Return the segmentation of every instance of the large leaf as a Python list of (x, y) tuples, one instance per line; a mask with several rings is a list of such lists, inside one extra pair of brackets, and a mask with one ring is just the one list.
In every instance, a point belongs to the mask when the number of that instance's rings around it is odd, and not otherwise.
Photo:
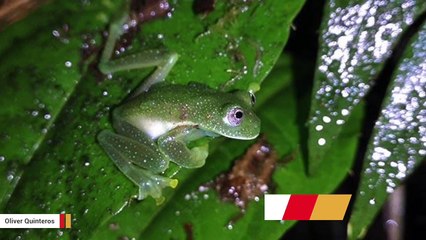
[[(20, 235), (42, 238), (63, 235), (68, 238), (90, 238), (96, 230), (101, 231), (109, 219), (120, 210), (137, 188), (120, 173), (96, 143), (96, 134), (102, 129), (110, 127), (109, 114), (111, 107), (118, 104), (148, 74), (149, 70), (128, 72), (114, 75), (112, 80), (104, 80), (86, 69), (87, 63), (80, 58), (81, 46), (93, 45), (102, 49), (101, 33), (113, 19), (112, 15), (120, 15), (121, 2), (100, 1), (96, 2), (66, 2), (54, 3), (44, 7), (24, 21), (5, 30), (0, 38), (2, 92), (1, 97), (1, 152), (0, 173), (8, 178), (0, 180), (2, 213), (54, 213), (65, 212), (73, 214), (73, 228), (67, 231), (41, 230), (12, 231), (6, 230), (0, 233), (1, 238), (14, 238)], [(294, 1), (284, 4), (279, 0), (265, 2), (249, 1), (236, 2), (218, 1), (215, 6), (215, 10), (202, 19), (192, 13), (192, 1), (183, 1), (173, 4), (174, 9), (172, 18), (143, 25), (143, 29), (133, 41), (132, 52), (142, 49), (162, 47), (179, 53), (181, 57), (167, 80), (177, 83), (196, 81), (217, 87), (234, 79), (233, 88), (256, 88), (271, 69), (286, 41), (292, 20), (304, 1)], [(157, 207), (151, 198), (142, 202), (134, 203), (142, 217), (125, 219), (131, 223), (125, 225), (138, 233), (161, 226), (152, 221), (167, 204)], [(199, 170), (184, 171), (177, 176), (183, 189), (195, 179), (211, 180), (216, 175), (206, 167)], [(219, 159), (225, 164), (244, 150), (245, 143), (234, 143), (221, 150), (230, 153), (227, 158)], [(176, 203), (180, 192), (171, 190), (166, 193), (166, 198)], [(213, 153), (208, 162), (215, 162), (213, 157), (220, 153)], [(192, 204), (187, 202), (183, 207), (187, 208)]]
[(361, 237), (366, 231), (366, 227), (370, 224), (390, 193), (413, 171), (414, 167), (426, 158), (426, 32), (426, 23), (423, 23), (423, 27), (411, 40), (394, 74), (385, 99), (380, 116), (375, 125), (372, 138), (368, 147), (362, 172), (362, 177), (353, 214), (350, 221), (352, 238)]
[(374, 79), (381, 70), (386, 60), (390, 55), (393, 47), (401, 34), (414, 20), (426, 5), (426, 1), (399, 0), (395, 1), (387, 0), (356, 0), (342, 1), (330, 0), (326, 5), (322, 27), (321, 44), (318, 59), (318, 67), (315, 78), (309, 122), (309, 137), (308, 141), (309, 161), (309, 173), (315, 173), (320, 164), (325, 161), (329, 150), (333, 145), (341, 130), (354, 108), (366, 94), (374, 83)]
[[(78, 67), (80, 59), (80, 51), (81, 41), (78, 37), (70, 38), (65, 19), (61, 20), (61, 14), (69, 15), (73, 11), (68, 6), (64, 6), (57, 12), (53, 6), (47, 6), (37, 14), (32, 16), (28, 21), (17, 24), (13, 27), (1, 33), (0, 40), (0, 50), (2, 58), (0, 65), (1, 80), (0, 115), (0, 175), (5, 177), (0, 178), (0, 208), (4, 207), (9, 195), (18, 181), (22, 172), (22, 166), (26, 165), (32, 158), (35, 151), (39, 148), (51, 126), (81, 77)], [(75, 23), (72, 27), (75, 32), (83, 31), (82, 24)], [(54, 37), (53, 32), (59, 33), (62, 37)], [(99, 21), (92, 21), (94, 26), (99, 25)], [(90, 17), (83, 17), (82, 20), (86, 20)], [(43, 34), (35, 34), (39, 31)]]
[[(192, 238), (215, 239), (219, 236), (225, 239), (245, 239), (249, 236), (254, 239), (277, 239), (293, 225), (296, 221), (281, 222), (263, 221), (263, 198), (258, 202), (249, 203), (245, 214), (234, 225), (228, 225), (229, 221), (239, 215), (239, 208), (229, 203), (220, 202), (217, 192), (211, 189), (207, 191), (200, 187), (229, 169), (233, 159), (241, 155), (250, 143), (238, 141), (227, 141), (219, 146), (202, 169), (188, 176), (188, 180), (175, 192), (171, 201), (160, 209), (154, 218), (149, 218), (152, 209), (143, 204), (136, 203), (125, 209), (118, 215), (105, 222), (103, 228), (99, 228), (96, 234), (100, 239), (110, 237), (122, 237), (146, 239), (162, 239), (166, 236), (178, 239)], [(297, 117), (299, 109), (295, 92), (292, 73), (293, 63), (284, 55), (280, 60), (275, 69), (265, 81), (258, 96), (258, 113), (262, 120), (262, 131), (278, 152), (280, 157), (294, 156), (293, 160), (286, 165), (278, 165), (273, 178), (276, 188), (275, 193), (329, 193), (336, 189), (337, 185), (345, 178), (353, 162), (357, 144), (357, 137), (362, 116), (362, 108), (357, 108), (340, 137), (338, 146), (329, 157), (330, 166), (322, 165), (321, 174), (309, 178), (304, 171), (304, 161), (299, 149), (299, 128), (304, 127), (304, 122), (299, 122)]]

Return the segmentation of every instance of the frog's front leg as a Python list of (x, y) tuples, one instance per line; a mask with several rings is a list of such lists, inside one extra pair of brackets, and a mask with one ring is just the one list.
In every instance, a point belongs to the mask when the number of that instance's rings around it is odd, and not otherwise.
[(170, 160), (174, 162), (180, 166), (187, 168), (197, 168), (203, 166), (208, 155), (208, 144), (203, 145), (190, 148), (187, 147), (187, 144), (191, 142), (206, 136), (206, 133), (194, 126), (180, 126), (159, 137), (157, 142), (160, 150), (166, 155), (168, 156)]
[(140, 200), (145, 198), (149, 195), (156, 199), (158, 205), (165, 199), (162, 195), (162, 188), (169, 187), (175, 188), (178, 183), (176, 179), (172, 179), (159, 175), (159, 173), (164, 171), (168, 166), (168, 159), (148, 137), (144, 136), (142, 132), (138, 131), (128, 124), (120, 124), (121, 128), (116, 130), (122, 134), (120, 135), (107, 130), (102, 131), (98, 136), (100, 144), (120, 170), (132, 181), (139, 186), (139, 192), (138, 199)]
[(123, 27), (124, 23), (130, 21), (127, 15), (115, 22), (111, 24), (109, 31), (109, 35), (102, 53), (99, 65), (99, 69), (102, 73), (107, 74), (113, 73), (119, 71), (137, 69), (152, 67), (157, 67), (154, 73), (151, 74), (135, 91), (132, 95), (132, 97), (139, 95), (142, 92), (147, 92), (153, 84), (163, 81), (170, 71), (178, 59), (178, 54), (173, 52), (169, 52), (165, 50), (147, 50), (134, 54), (122, 57), (112, 60), (111, 58), (114, 51), (115, 44), (120, 37), (124, 32)]

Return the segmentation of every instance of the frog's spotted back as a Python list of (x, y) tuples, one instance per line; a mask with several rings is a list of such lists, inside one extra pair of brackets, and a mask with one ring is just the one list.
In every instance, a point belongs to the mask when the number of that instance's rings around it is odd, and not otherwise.
[[(253, 139), (259, 135), (260, 127), (260, 121), (253, 111), (252, 106), (253, 102), (250, 94), (246, 92), (227, 93), (218, 91), (201, 84), (180, 85), (166, 84), (161, 84), (154, 87), (147, 92), (142, 94), (125, 105), (115, 110), (121, 112), (123, 118), (136, 127), (142, 130), (146, 130), (148, 120), (150, 124), (163, 125), (154, 132), (164, 133), (178, 126), (185, 125), (191, 125), (196, 126), (203, 130), (215, 133), (226, 137), (238, 139)], [(158, 137), (162, 134), (155, 134), (154, 138)]]

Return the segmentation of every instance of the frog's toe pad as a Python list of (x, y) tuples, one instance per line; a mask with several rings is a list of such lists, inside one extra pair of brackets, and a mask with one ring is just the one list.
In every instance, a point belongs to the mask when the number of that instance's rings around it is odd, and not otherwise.
[(170, 183), (169, 181), (169, 186), (173, 188), (177, 188), (176, 187), (178, 184), (178, 180), (176, 179), (171, 179)]
[(141, 200), (149, 196), (153, 197), (156, 201), (157, 205), (161, 204), (165, 199), (162, 195), (162, 189), (166, 187), (176, 188), (178, 181), (177, 179), (172, 179), (165, 177), (157, 175), (151, 175), (151, 176), (147, 178), (139, 184), (139, 194), (138, 199)]

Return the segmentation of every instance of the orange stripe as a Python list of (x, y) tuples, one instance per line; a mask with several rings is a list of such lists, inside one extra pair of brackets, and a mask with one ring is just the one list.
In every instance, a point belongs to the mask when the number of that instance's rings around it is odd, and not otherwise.
[(66, 214), (66, 219), (65, 223), (66, 227), (65, 225), (66, 228), (71, 228), (71, 214)]
[(311, 216), (310, 220), (343, 220), (346, 211), (350, 200), (351, 196), (350, 194), (323, 194), (318, 196), (316, 203)]

